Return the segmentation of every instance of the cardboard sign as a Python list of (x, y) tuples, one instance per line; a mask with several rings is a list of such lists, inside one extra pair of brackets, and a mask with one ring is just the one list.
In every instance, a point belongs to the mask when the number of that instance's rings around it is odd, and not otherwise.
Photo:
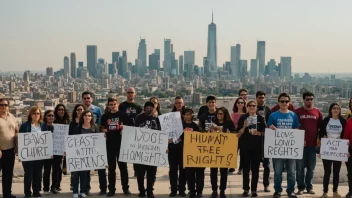
[(142, 164), (154, 166), (164, 167), (168, 167), (168, 156), (166, 152), (168, 145), (168, 133), (162, 131), (154, 130), (146, 128), (140, 128), (134, 127), (124, 126), (123, 131), (121, 145), (120, 150), (119, 161), (136, 164)]
[(302, 159), (303, 157), (304, 141), (305, 131), (296, 129), (278, 129), (274, 130), (267, 128), (265, 131), (264, 153), (264, 157), (267, 158), (291, 159)]
[(181, 116), (180, 112), (172, 112), (158, 116), (160, 122), (161, 128), (161, 129), (163, 132), (167, 132), (169, 135), (169, 139), (174, 139), (172, 140), (177, 141), (180, 136), (181, 136), (183, 132), (183, 128)]
[(183, 159), (184, 167), (203, 167), (218, 168), (216, 167), (225, 168), (237, 168), (237, 161), (238, 139), (236, 135), (232, 133), (214, 132), (215, 133), (187, 132), (184, 133), (184, 150)]
[(88, 134), (74, 135), (70, 135), (66, 137), (65, 141), (66, 155), (66, 160), (67, 170), (70, 172), (99, 169), (104, 169), (108, 166), (106, 146), (106, 140), (103, 133), (90, 133)]
[(52, 132), (50, 131), (44, 131), (40, 132), (18, 133), (18, 155), (20, 160), (23, 161), (33, 161), (46, 159), (50, 159), (53, 155), (53, 151)]
[(340, 139), (322, 138), (321, 141), (321, 146), (320, 153), (321, 159), (322, 159), (347, 162), (348, 160), (348, 156), (349, 140)]
[(53, 124), (53, 129), (54, 127), (53, 134), (53, 154), (56, 155), (63, 156), (65, 151), (65, 139), (69, 132), (69, 125), (57, 124)]

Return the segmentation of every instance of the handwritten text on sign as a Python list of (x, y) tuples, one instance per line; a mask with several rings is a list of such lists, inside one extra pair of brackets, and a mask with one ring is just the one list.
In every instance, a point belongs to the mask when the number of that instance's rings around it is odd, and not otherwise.
[(321, 146), (320, 155), (322, 159), (340, 161), (348, 161), (348, 154), (349, 140), (338, 139), (322, 138), (321, 141)]
[(236, 168), (237, 164), (237, 157), (238, 139), (235, 134), (227, 133), (211, 133), (189, 132), (185, 132), (184, 137), (184, 150), (183, 159), (184, 167), (209, 167)]
[(162, 131), (154, 130), (143, 128), (124, 126), (120, 150), (119, 161), (130, 163), (150, 165), (153, 166), (168, 167), (168, 156), (166, 152), (168, 145), (168, 134)]
[(303, 159), (304, 139), (304, 130), (292, 129), (280, 129), (272, 130), (267, 128), (265, 131), (264, 155), (265, 158), (270, 158), (293, 159)]
[(169, 139), (173, 139), (176, 140), (181, 136), (183, 132), (183, 127), (180, 112), (173, 112), (169, 113), (158, 116), (160, 122), (161, 128), (162, 131), (168, 133)]
[(45, 131), (41, 132), (21, 133), (18, 134), (18, 145), (19, 149), (18, 153), (20, 161), (33, 161), (38, 160), (49, 159), (52, 157), (53, 153), (52, 132), (50, 131)]
[(93, 134), (71, 135), (66, 137), (65, 145), (66, 149), (66, 158), (67, 168), (69, 172), (72, 172), (85, 170), (104, 169), (108, 166), (106, 150), (106, 141), (103, 133), (95, 133)]
[(54, 124), (53, 127), (54, 127), (53, 134), (53, 153), (54, 155), (58, 155), (62, 156), (64, 154), (65, 150), (65, 143), (64, 145), (65, 138), (68, 134), (69, 130), (69, 125), (58, 124)]

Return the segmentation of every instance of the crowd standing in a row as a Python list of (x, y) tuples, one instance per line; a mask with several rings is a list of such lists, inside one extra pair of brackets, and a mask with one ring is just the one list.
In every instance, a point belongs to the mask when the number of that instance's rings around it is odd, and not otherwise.
[[(207, 96), (206, 105), (200, 108), (197, 117), (199, 121), (197, 125), (194, 121), (194, 110), (186, 108), (181, 97), (176, 97), (172, 111), (182, 114), (184, 132), (196, 131), (203, 132), (228, 132), (235, 133), (239, 139), (240, 160), (238, 174), (242, 174), (243, 180), (243, 192), (242, 197), (258, 197), (257, 188), (259, 177), (259, 169), (261, 162), (264, 168), (263, 179), (264, 192), (269, 192), (270, 159), (264, 157), (264, 147), (265, 129), (270, 128), (274, 130), (278, 128), (301, 129), (305, 130), (305, 137), (303, 159), (299, 160), (291, 159), (272, 159), (274, 171), (274, 198), (280, 197), (283, 190), (282, 185), (282, 174), (285, 168), (287, 172), (287, 187), (286, 191), (289, 197), (293, 198), (304, 193), (315, 194), (312, 183), (316, 161), (316, 156), (319, 152), (321, 138), (347, 139), (352, 143), (352, 138), (351, 99), (346, 119), (341, 116), (341, 108), (337, 102), (330, 105), (328, 117), (323, 118), (321, 111), (314, 107), (314, 94), (308, 91), (303, 94), (303, 106), (296, 109), (291, 103), (290, 96), (285, 93), (279, 95), (277, 105), (271, 108), (265, 104), (266, 94), (260, 90), (256, 94), (256, 100), (248, 100), (248, 93), (247, 89), (240, 89), (238, 98), (233, 105), (232, 114), (224, 107), (217, 108), (215, 96)], [(0, 166), (2, 170), (2, 188), (4, 198), (16, 198), (12, 193), (12, 181), (17, 143), (16, 137), (18, 133), (53, 131), (53, 124), (69, 124), (69, 135), (104, 132), (106, 136), (106, 141), (108, 165), (108, 180), (106, 176), (106, 169), (98, 170), (99, 179), (100, 195), (114, 196), (116, 191), (116, 169), (118, 164), (120, 173), (122, 190), (125, 195), (130, 195), (127, 163), (118, 161), (123, 130), (123, 125), (141, 127), (157, 130), (161, 129), (159, 121), (157, 116), (161, 115), (159, 102), (157, 97), (153, 97), (145, 103), (143, 108), (134, 101), (136, 94), (134, 88), (127, 88), (127, 101), (119, 104), (116, 98), (109, 98), (103, 116), (101, 109), (93, 104), (93, 93), (87, 91), (82, 94), (83, 104), (77, 104), (73, 110), (71, 118), (64, 104), (57, 105), (54, 110), (47, 110), (43, 115), (39, 107), (32, 107), (29, 112), (27, 121), (18, 128), (16, 119), (9, 111), (9, 100), (5, 98), (0, 98)], [(190, 198), (201, 198), (203, 193), (205, 168), (183, 168), (183, 134), (178, 141), (169, 140), (168, 152), (170, 189), (170, 197), (178, 196), (185, 197), (187, 184)], [(22, 162), (24, 173), (24, 189), (25, 197), (42, 197), (40, 192), (57, 194), (61, 189), (61, 183), (63, 171), (61, 167), (66, 165), (64, 156), (53, 155), (53, 159)], [(139, 197), (154, 198), (154, 189), (157, 167), (148, 165), (134, 164), (134, 174), (137, 178)], [(210, 176), (212, 191), (211, 198), (216, 198), (220, 189), (220, 198), (226, 198), (227, 177), (229, 173), (233, 173), (236, 169), (218, 168), (210, 168)], [(323, 193), (322, 198), (327, 198), (328, 188), (331, 171), (333, 174), (333, 197), (342, 197), (338, 194), (339, 174), (342, 163), (339, 161), (323, 160), (324, 170)], [(79, 171), (71, 173), (71, 188), (74, 198), (90, 196), (90, 171)], [(352, 197), (352, 160), (349, 156), (347, 164), (349, 191), (346, 198)], [(218, 186), (218, 174), (220, 170), (220, 186)], [(144, 185), (144, 177), (146, 173), (147, 186)], [(296, 181), (298, 190), (295, 192)]]

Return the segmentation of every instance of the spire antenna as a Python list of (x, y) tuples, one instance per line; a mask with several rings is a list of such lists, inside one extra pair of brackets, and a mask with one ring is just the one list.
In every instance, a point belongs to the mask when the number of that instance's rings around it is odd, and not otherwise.
[(214, 14), (213, 13), (213, 9), (212, 11), (212, 24), (213, 22)]

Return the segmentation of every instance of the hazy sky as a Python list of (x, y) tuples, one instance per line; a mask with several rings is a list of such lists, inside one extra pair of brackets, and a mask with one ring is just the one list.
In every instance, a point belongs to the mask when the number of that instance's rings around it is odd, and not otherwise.
[(218, 66), (230, 60), (230, 46), (238, 43), (242, 45), (242, 59), (256, 58), (256, 40), (266, 40), (266, 62), (273, 57), (279, 63), (280, 56), (292, 56), (293, 72), (352, 72), (352, 0), (297, 0), (293, 1), (273, 0), (245, 0), (241, 1), (229, 0), (177, 0), (173, 1), (159, 0), (60, 0), (53, 1), (41, 0), (0, 0), (0, 71), (43, 70), (48, 66), (58, 69), (63, 67), (63, 58), (72, 52), (76, 53), (77, 61), (83, 61), (86, 66), (86, 45), (98, 45), (98, 58), (104, 58), (107, 62), (111, 62), (111, 52), (127, 50), (128, 56), (128, 61), (133, 62), (137, 56), (138, 43), (141, 35), (146, 38), (148, 55), (156, 48), (161, 49), (161, 62), (163, 58), (163, 38), (171, 38), (177, 57), (185, 50), (196, 50), (196, 64), (202, 66), (202, 58), (206, 56), (207, 46), (207, 28), (211, 20), (211, 13), (214, 9), (214, 21), (217, 26), (218, 58)]

